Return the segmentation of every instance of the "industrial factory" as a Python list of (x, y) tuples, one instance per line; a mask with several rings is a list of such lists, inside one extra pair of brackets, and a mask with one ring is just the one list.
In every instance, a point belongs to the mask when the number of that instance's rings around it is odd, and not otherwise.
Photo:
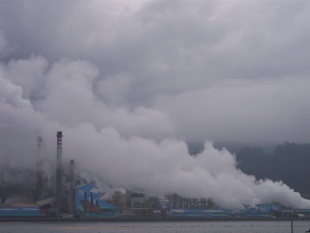
[[(56, 149), (56, 168), (52, 174), (48, 177), (43, 167), (43, 162), (41, 152), (42, 137), (37, 137), (38, 159), (36, 166), (34, 186), (29, 193), (11, 195), (1, 199), (0, 212), (0, 218), (14, 217), (59, 218), (135, 218), (139, 217), (158, 218), (236, 218), (276, 218), (295, 217), (306, 218), (310, 217), (310, 210), (304, 209), (296, 209), (288, 208), (278, 203), (264, 204), (259, 204), (254, 207), (246, 206), (242, 209), (221, 209), (210, 199), (199, 199), (182, 197), (176, 194), (169, 194), (160, 197), (148, 195), (141, 190), (117, 190), (108, 198), (103, 198), (102, 190), (94, 184), (85, 181), (79, 174), (75, 174), (75, 161), (71, 159), (65, 167), (62, 158), (62, 141), (63, 135), (61, 131), (56, 133), (57, 140)], [(2, 172), (2, 185), (4, 175)]]
[(23, 194), (18, 194), (6, 197), (4, 202), (0, 207), (0, 217), (47, 217), (51, 218), (74, 217), (108, 217), (115, 216), (120, 214), (120, 208), (102, 200), (99, 188), (92, 184), (88, 183), (82, 178), (75, 174), (75, 167), (74, 160), (71, 159), (67, 170), (63, 168), (62, 153), (62, 139), (63, 135), (60, 130), (57, 134), (57, 149), (56, 170), (53, 176), (48, 179), (47, 175), (42, 166), (43, 162), (41, 156), (41, 148), (42, 138), (39, 136), (37, 140), (38, 146), (38, 160), (36, 166), (34, 186), (31, 193)]

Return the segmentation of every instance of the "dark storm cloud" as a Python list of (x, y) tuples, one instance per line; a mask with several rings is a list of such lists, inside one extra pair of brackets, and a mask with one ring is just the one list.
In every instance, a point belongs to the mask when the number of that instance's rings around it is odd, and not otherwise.
[[(310, 87), (309, 72), (310, 50), (309, 43), (310, 1), (261, 1), (145, 0), (127, 1), (123, 0), (61, 1), (19, 1), (9, 0), (0, 2), (0, 112), (0, 130), (1, 161), (10, 158), (11, 162), (21, 158), (25, 164), (32, 164), (35, 159), (35, 139), (40, 134), (44, 139), (46, 156), (54, 155), (55, 134), (56, 130), (63, 130), (65, 158), (73, 158), (117, 186), (139, 187), (151, 192), (175, 192), (192, 197), (194, 192), (199, 196), (207, 195), (226, 206), (239, 206), (245, 202), (253, 204), (266, 201), (280, 200), (288, 205), (309, 206), (299, 195), (280, 182), (258, 181), (236, 169), (234, 157), (226, 150), (215, 150), (211, 142), (206, 142), (204, 151), (197, 157), (189, 157), (184, 140), (193, 141), (210, 140), (243, 143), (264, 143), (288, 141), (303, 142), (310, 138), (308, 119), (310, 118), (308, 91)], [(141, 166), (128, 166), (128, 161)], [(122, 175), (114, 176), (117, 169)]]

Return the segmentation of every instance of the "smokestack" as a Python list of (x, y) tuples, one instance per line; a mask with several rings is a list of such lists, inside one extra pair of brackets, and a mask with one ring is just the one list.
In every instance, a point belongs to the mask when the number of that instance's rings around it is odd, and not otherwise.
[(62, 140), (63, 134), (62, 136), (62, 131), (58, 131), (57, 134), (57, 159), (56, 178), (56, 207), (58, 207), (60, 209), (62, 206)]
[(41, 153), (41, 149), (42, 137), (40, 136), (38, 136), (37, 141), (37, 152), (38, 158), (36, 166), (36, 188), (35, 199), (37, 200), (41, 200), (43, 197), (43, 177)]
[(74, 175), (74, 160), (71, 160), (70, 163), (69, 167), (70, 171), (70, 185), (69, 200), (69, 204), (70, 214), (73, 215), (74, 215), (75, 206), (74, 203), (75, 198), (74, 197), (74, 178), (75, 180)]

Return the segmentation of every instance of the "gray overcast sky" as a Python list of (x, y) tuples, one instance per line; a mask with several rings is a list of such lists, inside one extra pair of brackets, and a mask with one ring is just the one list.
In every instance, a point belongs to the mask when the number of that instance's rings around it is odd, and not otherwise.
[[(53, 104), (54, 99), (46, 93), (53, 87), (46, 85), (49, 81), (47, 77), (35, 79), (32, 73), (41, 72), (48, 75), (58, 63), (83, 61), (96, 70), (93, 78), (86, 78), (94, 100), (104, 104), (120, 118), (117, 112), (122, 110), (139, 118), (138, 108), (146, 108), (150, 115), (144, 117), (152, 123), (153, 111), (165, 118), (162, 125), (171, 124), (163, 133), (169, 131), (172, 135), (185, 140), (209, 140), (248, 143), (272, 142), (279, 143), (285, 140), (297, 142), (308, 142), (310, 137), (310, 98), (308, 98), (310, 87), (309, 71), (310, 67), (310, 2), (306, 0), (290, 1), (198, 1), (171, 0), (103, 1), (22, 1), (2, 0), (0, 10), (0, 44), (3, 66), (10, 66), (9, 78), (13, 83), (22, 87), (23, 97), (30, 100), (36, 109), (50, 115), (52, 119), (62, 122), (73, 121), (67, 113), (60, 113)], [(161, 132), (157, 129), (154, 136), (152, 127), (161, 128), (161, 121), (151, 125), (149, 130), (141, 130), (150, 137), (162, 137)], [(133, 128), (121, 129), (127, 135), (139, 134), (136, 130), (138, 123)], [(88, 121), (87, 116), (83, 117), (74, 116), (76, 123)], [(83, 90), (74, 89), (75, 95), (84, 100)], [(74, 109), (78, 112), (91, 107), (80, 105)], [(69, 92), (60, 97), (72, 99), (76, 97)], [(22, 77), (18, 75), (22, 69), (29, 71)], [(63, 103), (59, 103), (59, 109), (68, 107)], [(77, 88), (85, 89), (84, 85), (80, 82)], [(19, 63), (27, 63), (31, 68)]]
[[(26, 163), (34, 152), (34, 142), (37, 135), (43, 135), (47, 152), (53, 155), (56, 130), (64, 130), (68, 157), (82, 158), (81, 146), (90, 147), (94, 161), (104, 150), (107, 157), (113, 154), (116, 163), (124, 160), (119, 155), (132, 152), (131, 160), (141, 161), (140, 153), (159, 154), (173, 154), (175, 147), (183, 152), (184, 141), (208, 141), (250, 144), (267, 144), (285, 141), (298, 142), (310, 142), (310, 97), (310, 0), (304, 0), (208, 0), (71, 0), (27, 0), (0, 0), (0, 133), (2, 157), (8, 156), (21, 158)], [(103, 175), (118, 184), (123, 185), (128, 181), (116, 180), (108, 171)], [(159, 160), (158, 167), (170, 162)], [(89, 167), (97, 165), (92, 163)]]

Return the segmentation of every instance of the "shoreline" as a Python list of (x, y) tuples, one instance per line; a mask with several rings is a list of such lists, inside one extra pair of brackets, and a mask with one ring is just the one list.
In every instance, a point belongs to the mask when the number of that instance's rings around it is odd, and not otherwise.
[(64, 223), (69, 222), (67, 223), (72, 223), (77, 222), (75, 223), (90, 222), (119, 222), (117, 223), (126, 222), (201, 222), (224, 221), (230, 222), (246, 221), (250, 221), (248, 222), (255, 221), (309, 221), (310, 218), (202, 218), (198, 217), (198, 218), (193, 217), (189, 218), (184, 217), (178, 218), (180, 217), (154, 218), (141, 217), (129, 218), (57, 218), (35, 217), (0, 217), (0, 222), (37, 222)]

